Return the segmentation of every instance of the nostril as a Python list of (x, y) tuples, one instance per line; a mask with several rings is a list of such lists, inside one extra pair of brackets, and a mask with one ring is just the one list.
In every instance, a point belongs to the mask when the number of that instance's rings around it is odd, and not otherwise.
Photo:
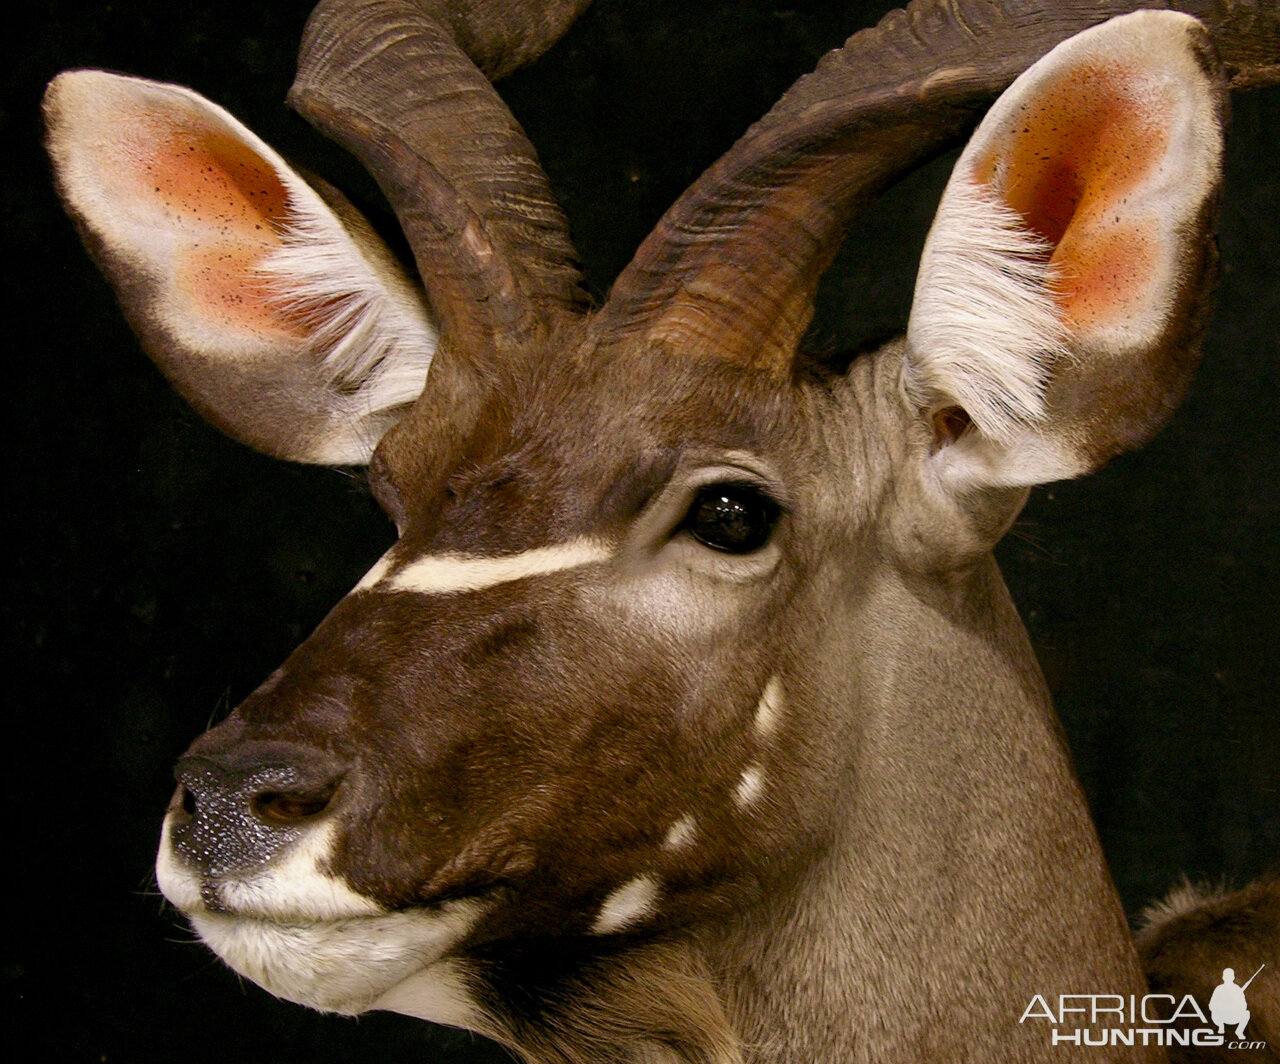
[(270, 824), (294, 824), (319, 814), (329, 805), (334, 788), (330, 787), (321, 792), (312, 794), (303, 794), (267, 791), (255, 796), (250, 803), (253, 813), (261, 820)]
[(342, 784), (350, 765), (324, 751), (306, 745), (279, 741), (232, 741), (220, 749), (208, 738), (198, 743), (179, 761), (176, 770), (178, 784), (170, 808), (170, 839), (176, 856), (191, 868), (213, 877), (232, 876), (260, 869), (286, 847), (297, 841), (322, 815), (331, 814), (345, 792)]
[(197, 799), (192, 789), (183, 782), (179, 782), (167, 806), (166, 813), (175, 825), (181, 825), (191, 822), (197, 814)]

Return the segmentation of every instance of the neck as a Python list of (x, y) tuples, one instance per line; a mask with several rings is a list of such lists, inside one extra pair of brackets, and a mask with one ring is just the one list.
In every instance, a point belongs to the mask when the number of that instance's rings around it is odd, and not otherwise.
[[(818, 1061), (961, 1060), (1041, 1061), (1050, 1035), (1044, 1026), (1017, 1022), (1035, 994), (1140, 994), (1145, 991), (1126, 925), (1032, 653), (993, 563), (975, 577), (982, 600), (965, 616), (899, 593), (881, 604), (904, 623), (872, 623), (856, 642), (854, 672), (876, 696), (853, 716), (861, 723), (849, 739), (843, 808), (829, 850), (787, 890), (773, 893), (711, 938), (706, 950), (731, 1022), (743, 1040), (745, 1060), (783, 1064)], [(934, 664), (927, 654), (892, 645), (896, 634), (942, 628), (935, 646), (963, 644), (963, 653)], [(1134, 1049), (1132, 1059), (1163, 1059), (1151, 1050)], [(1054, 1058), (1072, 1059), (1070, 1046), (1058, 1046)], [(884, 668), (884, 662), (911, 662), (910, 670)]]
[[(845, 671), (857, 677), (862, 700), (831, 719), (826, 749), (848, 752), (838, 770), (840, 799), (823, 852), (806, 861), (803, 871), (712, 927), (638, 946), (580, 973), (552, 1009), (522, 1031), (508, 1026), (502, 1039), (534, 1061), (629, 1064), (808, 1064), (956, 1060), (1043, 1061), (1051, 1034), (1044, 1022), (1019, 1022), (1036, 994), (1055, 1003), (1061, 994), (1142, 995), (1146, 990), (1124, 919), (1031, 648), (992, 561), (978, 568), (964, 586), (928, 599), (897, 584), (870, 590), (863, 628), (847, 637)], [(1107, 1060), (1161, 1061), (1162, 1049), (1110, 1047)], [(1096, 1059), (1095, 1047), (1056, 1045), (1054, 1060)], [(946, 646), (945, 660), (926, 649)]]

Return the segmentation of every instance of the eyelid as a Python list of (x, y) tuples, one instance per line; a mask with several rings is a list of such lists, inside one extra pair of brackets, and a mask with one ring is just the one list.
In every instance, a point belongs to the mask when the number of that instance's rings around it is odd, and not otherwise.
[[(756, 490), (776, 504), (785, 513), (792, 509), (791, 500), (781, 480), (773, 470), (747, 454), (735, 455), (726, 456), (717, 462), (709, 462), (695, 469), (688, 474), (682, 486), (687, 494), (686, 502), (690, 504), (700, 491), (716, 485), (730, 486), (739, 485)], [(671, 480), (672, 485), (680, 478), (678, 474)]]
[(694, 506), (705, 493), (718, 489), (727, 493), (740, 490), (758, 495), (767, 504), (777, 510), (776, 520), (789, 513), (789, 508), (768, 483), (751, 477), (740, 476), (738, 477), (714, 478), (699, 484), (691, 483), (685, 510), (686, 516), (691, 513)]
[(722, 452), (685, 453), (660, 487), (632, 521), (623, 552), (631, 555), (637, 565), (656, 556), (665, 546), (680, 538), (678, 533), (699, 491), (716, 484), (742, 484), (755, 488), (779, 506), (782, 517), (793, 510), (792, 500), (781, 478), (772, 467), (748, 452)]
[(723, 462), (698, 468), (677, 486), (673, 479), (655, 511), (665, 514), (666, 520), (661, 536), (664, 542), (681, 535), (688, 535), (686, 526), (690, 514), (700, 495), (707, 490), (718, 487), (728, 488), (739, 487), (757, 492), (778, 510), (774, 528), (790, 513), (789, 501), (776, 485), (776, 479), (746, 464)]
[(712, 479), (693, 488), (690, 497), (692, 502), (706, 493), (717, 489), (726, 493), (736, 490), (741, 490), (755, 494), (780, 509), (785, 509), (784, 505), (775, 498), (768, 485), (746, 478), (737, 478), (733, 479)]
[(776, 499), (767, 487), (754, 481), (742, 479), (732, 480), (717, 480), (708, 482), (692, 490), (689, 496), (684, 518), (679, 527), (683, 527), (694, 514), (695, 509), (703, 498), (715, 492), (723, 496), (730, 496), (736, 493), (754, 494), (772, 509), (776, 510), (775, 521), (787, 512), (786, 507)]
[(695, 541), (683, 527), (687, 514), (699, 492), (714, 485), (743, 484), (761, 492), (779, 506), (779, 525), (795, 507), (782, 479), (769, 465), (749, 454), (719, 452), (705, 455), (688, 455), (634, 520), (619, 548), (617, 559), (619, 568), (641, 578), (647, 574), (666, 573), (664, 578), (710, 580), (719, 583), (744, 583), (759, 580), (775, 570), (782, 559), (782, 538), (774, 533), (760, 550), (747, 554), (735, 554), (713, 550)]

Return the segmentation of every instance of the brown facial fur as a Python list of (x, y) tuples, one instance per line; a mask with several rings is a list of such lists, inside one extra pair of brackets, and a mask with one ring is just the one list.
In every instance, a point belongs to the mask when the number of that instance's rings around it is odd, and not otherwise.
[[(762, 690), (775, 674), (794, 695), (781, 727), (799, 727), (806, 639), (821, 639), (813, 580), (800, 578), (822, 555), (842, 555), (858, 537), (857, 502), (820, 491), (807, 471), (849, 463), (858, 425), (845, 434), (822, 431), (812, 408), (835, 401), (822, 387), (654, 349), (607, 358), (535, 359), (513, 366), (468, 436), (446, 452), (423, 438), (415, 452), (454, 463), (432, 476), (428, 495), (394, 462), (402, 437), (374, 464), (404, 523), (396, 558), (459, 554), (498, 557), (590, 536), (616, 545), (609, 562), (465, 593), (425, 595), (375, 589), (348, 597), (286, 663), (280, 680), (252, 698), (198, 745), (281, 739), (318, 744), (356, 762), (335, 811), (342, 828), (331, 868), (358, 891), (393, 909), (497, 890), (505, 900), (476, 935), (481, 940), (586, 931), (606, 894), (637, 875), (652, 875), (663, 885), (657, 919), (642, 926), (688, 923), (699, 913), (746, 900), (821, 841), (829, 826), (800, 811), (794, 794), (812, 789), (801, 748), (755, 734), (753, 722)], [(690, 474), (746, 455), (769, 470), (768, 490), (785, 508), (771, 545), (778, 557), (766, 571), (735, 583), (713, 571), (727, 560), (678, 533)], [(755, 765), (765, 775), (764, 795), (745, 810), (734, 802), (743, 771)], [(675, 852), (662, 849), (667, 832), (684, 816), (697, 822), (695, 842)], [(877, 485), (864, 477), (856, 492), (864, 508)], [(695, 601), (665, 600), (674, 591)]]

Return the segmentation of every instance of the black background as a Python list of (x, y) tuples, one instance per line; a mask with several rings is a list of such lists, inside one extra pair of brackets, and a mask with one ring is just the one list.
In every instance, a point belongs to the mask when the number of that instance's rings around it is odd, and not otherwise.
[[(393, 535), (357, 477), (274, 462), (220, 437), (185, 408), (141, 354), (53, 198), (39, 145), (38, 98), (44, 82), (64, 66), (100, 66), (188, 84), (228, 107), (278, 149), (336, 181), (384, 221), (372, 182), (282, 106), (308, 3), (60, 2), (45, 4), (17, 30), (4, 78), (5, 210), (10, 330), (4, 388), (11, 571), (4, 607), (13, 650), (5, 717), (4, 1005), (11, 1049), (37, 1060), (220, 1062), (493, 1059), (473, 1038), (386, 1015), (345, 1021), (277, 1003), (223, 969), (160, 903), (150, 866), (175, 756), (264, 677), (385, 549)], [(1221, 241), (1226, 264), (1204, 365), (1186, 405), (1155, 443), (1086, 480), (1039, 490), (1000, 554), (1053, 688), (1121, 891), (1131, 912), (1182, 874), (1240, 883), (1280, 860), (1280, 619), (1280, 267), (1280, 90), (1236, 98)], [(820, 55), (891, 4), (600, 0), (555, 51), (504, 88), (561, 195), (595, 290), (603, 291), (665, 206)], [(916, 259), (946, 168), (945, 160), (908, 181), (856, 227), (823, 292), (817, 335), (830, 345), (855, 345), (904, 324)]]

